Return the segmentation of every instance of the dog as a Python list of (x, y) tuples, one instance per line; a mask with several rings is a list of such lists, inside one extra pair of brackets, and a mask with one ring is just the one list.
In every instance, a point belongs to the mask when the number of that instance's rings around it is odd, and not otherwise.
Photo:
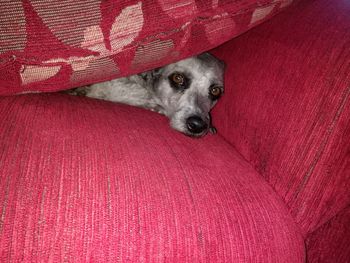
[(200, 137), (210, 132), (216, 133), (216, 129), (211, 124), (210, 111), (214, 106), (222, 95), (224, 91), (224, 70), (225, 66), (223, 62), (208, 53), (189, 58), (152, 70), (139, 74), (92, 85), (71, 90), (68, 93), (72, 95), (84, 96), (121, 103), (144, 108), (164, 115), (168, 117), (172, 128), (189, 136), (196, 137)]

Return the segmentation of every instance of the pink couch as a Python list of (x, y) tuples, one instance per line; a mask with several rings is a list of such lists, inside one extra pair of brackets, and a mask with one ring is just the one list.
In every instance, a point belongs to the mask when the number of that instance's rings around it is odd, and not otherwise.
[[(23, 0), (0, 4), (0, 35), (0, 193), (0, 262), (350, 262), (350, 220), (350, 164), (349, 159), (350, 117), (350, 5), (344, 0), (302, 0), (287, 7), (292, 1), (143, 1), (74, 1), (74, 5), (60, 1)], [(166, 118), (155, 113), (132, 107), (57, 93), (23, 94), (38, 91), (55, 91), (139, 72), (214, 48), (212, 52), (227, 63), (225, 94), (213, 112), (214, 123), (220, 133), (200, 139), (192, 139), (170, 129)], [(256, 26), (273, 16), (271, 20)]]

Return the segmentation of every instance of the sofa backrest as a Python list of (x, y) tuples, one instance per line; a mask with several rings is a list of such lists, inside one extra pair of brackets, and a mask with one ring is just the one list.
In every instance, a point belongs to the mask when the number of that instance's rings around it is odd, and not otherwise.
[(215, 50), (215, 54), (228, 62), (228, 70), (226, 80), (226, 92), (213, 114), (219, 132), (229, 140), (254, 166), (268, 181), (285, 201), (293, 215), (305, 233), (315, 229), (350, 204), (350, 82), (350, 5), (345, 1), (322, 0), (318, 1), (303, 1), (273, 19)]

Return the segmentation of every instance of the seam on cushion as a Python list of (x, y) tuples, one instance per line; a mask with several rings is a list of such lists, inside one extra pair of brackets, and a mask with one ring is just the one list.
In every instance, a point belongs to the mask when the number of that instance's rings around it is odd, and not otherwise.
[(350, 205), (346, 205), (335, 214), (322, 224), (318, 226), (318, 227), (314, 229), (310, 232), (308, 232), (306, 238), (309, 238), (312, 234), (316, 232), (321, 228), (332, 221), (335, 218), (343, 212), (347, 210), (348, 209), (350, 209)]
[(229, 141), (223, 136), (219, 134), (217, 134), (217, 135), (234, 149), (236, 153), (240, 156), (240, 158), (246, 162), (251, 168), (253, 170), (262, 178), (262, 180), (266, 182), (266, 183), (276, 195), (281, 203), (283, 204), (286, 210), (286, 211), (294, 223), (296, 229), (299, 235), (304, 239), (305, 239), (305, 236), (303, 232), (301, 227), (296, 221), (285, 201), (282, 197), (275, 189), (270, 183), (270, 182), (265, 179), (261, 174), (254, 166), (251, 162), (248, 161), (234, 145), (234, 144)]
[(349, 99), (350, 95), (350, 86), (345, 89), (345, 90), (343, 94), (337, 110), (332, 120), (327, 129), (326, 134), (326, 135), (317, 152), (314, 160), (311, 164), (307, 171), (307, 172), (298, 188), (297, 189), (292, 199), (296, 199), (309, 180), (314, 170), (322, 156), (326, 147), (328, 144), (330, 136), (333, 134), (333, 131), (337, 124), (339, 119), (342, 114)]
[(8, 212), (9, 206), (8, 208), (8, 203), (10, 188), (10, 180), (7, 176), (5, 194), (4, 199), (0, 212), (0, 233), (4, 232), (3, 231), (3, 227), (5, 220), (6, 215)]
[[(275, 2), (271, 2), (267, 4), (262, 4), (256, 3), (253, 5), (244, 9), (241, 9), (233, 13), (223, 12), (213, 14), (210, 16), (198, 16), (193, 19), (189, 20), (185, 22), (180, 26), (167, 31), (156, 34), (145, 38), (134, 43), (129, 45), (121, 51), (117, 52), (110, 52), (107, 54), (96, 56), (90, 61), (94, 61), (105, 58), (131, 50), (141, 44), (144, 44), (152, 40), (164, 38), (166, 36), (168, 37), (180, 32), (185, 28), (192, 23), (195, 24), (201, 24), (205, 22), (209, 22), (213, 21), (220, 20), (219, 17), (233, 17), (239, 15), (245, 14), (253, 11), (257, 8), (263, 8), (272, 6), (276, 6), (278, 4), (282, 4), (290, 1), (286, 0), (285, 1)], [(68, 64), (66, 62), (44, 63), (34, 58), (24, 58), (18, 57), (14, 54), (10, 52), (8, 56), (9, 57), (6, 61), (6, 57), (3, 59), (5, 63), (11, 60), (13, 61), (15, 60), (23, 64), (53, 66), (64, 65)], [(71, 63), (78, 62), (86, 60), (86, 57), (82, 57), (82, 58), (70, 61)], [(247, 29), (237, 34), (232, 36), (231, 39), (241, 34), (250, 29), (249, 24)], [(254, 27), (265, 21), (266, 20), (262, 19)], [(269, 14), (275, 16), (276, 12)], [(279, 11), (283, 10), (287, 7), (279, 9)], [(105, 42), (98, 42), (99, 45)], [(85, 47), (84, 49), (90, 50)], [(1, 53), (0, 56), (1, 59)]]

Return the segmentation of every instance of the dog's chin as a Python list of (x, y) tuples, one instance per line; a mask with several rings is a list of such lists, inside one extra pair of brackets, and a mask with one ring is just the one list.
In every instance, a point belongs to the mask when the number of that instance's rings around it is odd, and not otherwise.
[(173, 129), (179, 132), (180, 132), (185, 135), (192, 138), (200, 138), (205, 136), (209, 131), (209, 129), (207, 129), (200, 133), (194, 133), (188, 130), (185, 126), (181, 127), (176, 127), (172, 126)]
[(182, 132), (187, 136), (193, 138), (200, 138), (205, 136), (208, 132), (209, 131), (204, 131), (204, 132), (197, 134), (196, 134), (189, 132)]
[(183, 134), (192, 138), (200, 138), (205, 136), (210, 130), (210, 125), (208, 122), (208, 128), (199, 133), (195, 133), (189, 130), (185, 122), (186, 118), (180, 118), (182, 119), (176, 118), (169, 118), (170, 120), (170, 126), (175, 130), (182, 133)]

